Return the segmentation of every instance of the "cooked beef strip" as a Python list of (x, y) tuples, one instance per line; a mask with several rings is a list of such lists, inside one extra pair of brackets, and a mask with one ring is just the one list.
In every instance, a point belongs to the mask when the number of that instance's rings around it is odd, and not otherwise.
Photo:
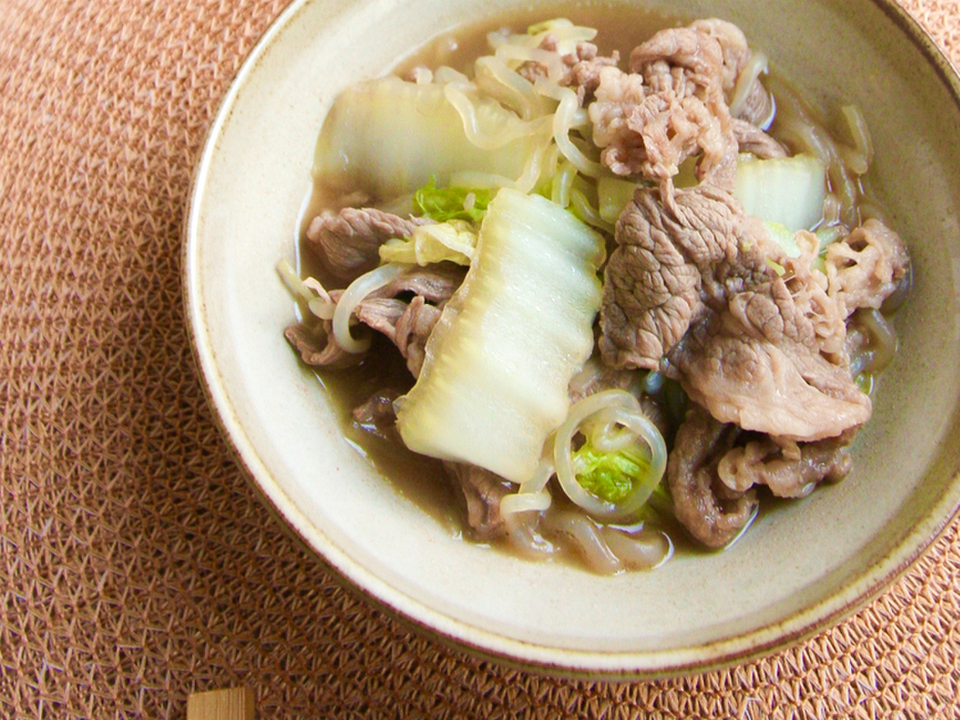
[(779, 438), (742, 432), (735, 424), (717, 422), (704, 408), (695, 405), (678, 431), (668, 462), (667, 475), (676, 517), (695, 538), (709, 547), (720, 547), (731, 541), (749, 520), (758, 505), (754, 487), (766, 484), (776, 496), (793, 498), (807, 496), (819, 482), (838, 482), (849, 473), (852, 463), (848, 448), (857, 430), (849, 430), (836, 437), (809, 443), (798, 443)]
[[(713, 37), (720, 44), (723, 60), (722, 86), (728, 103), (731, 99), (741, 73), (749, 62), (753, 54), (748, 45), (745, 35), (736, 25), (719, 19), (706, 19), (693, 22), (690, 27), (695, 30)], [(752, 125), (757, 126), (768, 120), (772, 112), (772, 99), (757, 77), (746, 92), (746, 100), (738, 117)]]
[(306, 234), (306, 244), (318, 257), (327, 271), (340, 279), (351, 280), (379, 265), (379, 247), (389, 239), (409, 237), (417, 226), (433, 222), (426, 218), (411, 217), (407, 219), (373, 208), (359, 208), (347, 207), (336, 213), (325, 211), (312, 220)]
[(690, 27), (663, 30), (631, 52), (629, 74), (611, 66), (599, 67), (591, 85), (596, 101), (589, 106), (595, 144), (602, 149), (601, 161), (619, 175), (642, 174), (644, 178), (658, 182), (665, 198), (672, 193), (672, 179), (684, 159), (698, 154), (697, 179), (732, 191), (738, 152), (751, 152), (763, 158), (784, 156), (785, 150), (759, 127), (768, 120), (772, 112), (772, 99), (758, 78), (752, 82), (737, 118), (732, 117), (728, 106), (739, 76), (753, 56), (741, 31), (730, 23), (714, 19), (694, 22)]
[(605, 67), (616, 67), (619, 62), (619, 52), (614, 51), (610, 57), (599, 56), (597, 46), (587, 42), (582, 42), (577, 45), (575, 53), (563, 56), (562, 60), (568, 69), (559, 84), (563, 86), (570, 86), (576, 90), (581, 106), (593, 98), (600, 81), (600, 71)]
[(490, 541), (503, 536), (508, 531), (500, 513), (500, 502), (505, 495), (515, 492), (516, 488), (510, 482), (490, 471), (474, 465), (445, 461), (443, 465), (447, 476), (453, 481), (465, 503), (468, 526), (475, 540)]
[(728, 96), (732, 93), (736, 85), (740, 72), (748, 62), (752, 54), (749, 48), (746, 37), (737, 26), (729, 22), (714, 18), (695, 20), (689, 25), (690, 29), (713, 38), (719, 44), (722, 58), (721, 87)]
[(442, 307), (452, 296), (464, 279), (466, 272), (465, 267), (449, 262), (442, 262), (424, 267), (412, 266), (400, 274), (387, 285), (367, 296), (369, 298), (395, 297), (403, 293), (423, 296), (427, 301)]
[(356, 363), (359, 356), (344, 351), (333, 338), (331, 321), (294, 323), (284, 330), (284, 336), (299, 353), (303, 362), (308, 365), (335, 368), (344, 368)]
[(742, 119), (733, 119), (731, 124), (738, 147), (739, 153), (751, 153), (757, 157), (763, 159), (782, 157), (787, 155), (786, 151), (780, 143), (758, 127)]
[(709, 303), (721, 309), (726, 296), (770, 277), (773, 273), (763, 260), (760, 249), (767, 233), (758, 222), (744, 215), (739, 204), (730, 194), (709, 185), (702, 185), (691, 190), (676, 190), (672, 202), (665, 206), (658, 190), (639, 190), (620, 216), (615, 233), (617, 247), (611, 254), (604, 272), (604, 291), (600, 317), (602, 335), (599, 344), (605, 362), (615, 368), (634, 367), (656, 369), (662, 359), (685, 334), (691, 323), (702, 317)]
[(836, 437), (809, 443), (796, 443), (766, 436), (732, 449), (723, 457), (718, 466), (718, 476), (731, 490), (743, 492), (756, 485), (767, 485), (775, 496), (790, 498), (805, 497), (822, 481), (835, 482), (844, 478), (853, 466), (848, 446), (856, 432), (851, 430)]
[(402, 442), (396, 427), (396, 414), (393, 403), (403, 393), (395, 388), (387, 387), (377, 391), (362, 404), (352, 411), (354, 422), (365, 431), (391, 441)]
[(702, 408), (694, 406), (678, 430), (667, 467), (667, 477), (676, 517), (685, 526), (692, 536), (708, 547), (717, 548), (726, 545), (743, 529), (754, 513), (758, 505), (755, 491), (751, 489), (744, 492), (733, 490), (723, 483), (718, 474), (718, 464), (730, 450), (741, 432), (734, 425), (720, 423)]
[(869, 219), (842, 240), (827, 246), (825, 262), (829, 284), (829, 293), (843, 310), (844, 316), (848, 317), (858, 308), (880, 308), (884, 300), (893, 293), (908, 274), (910, 261), (905, 245), (899, 235), (877, 220)]
[(711, 180), (722, 185), (731, 182), (737, 147), (723, 93), (723, 57), (720, 43), (708, 34), (689, 27), (662, 30), (632, 51), (629, 74), (612, 67), (600, 69), (600, 81), (595, 93), (596, 101), (587, 109), (594, 124), (593, 137), (595, 144), (602, 149), (601, 161), (619, 175), (642, 174), (645, 178), (660, 182), (664, 192), (684, 159), (700, 153), (697, 169), (700, 180), (711, 179), (716, 172), (722, 172), (730, 178)]
[(725, 311), (710, 313), (687, 334), (670, 355), (670, 364), (676, 368), (681, 384), (692, 400), (704, 406), (720, 421), (737, 423), (742, 428), (803, 441), (812, 441), (835, 436), (868, 420), (872, 410), (871, 400), (853, 383), (846, 354), (836, 364), (821, 353), (814, 325), (797, 306), (782, 280), (776, 279), (734, 296)]
[[(709, 409), (719, 421), (736, 423), (744, 428), (809, 442), (835, 435), (865, 422), (871, 414), (871, 401), (853, 383), (843, 345), (845, 333), (836, 306), (806, 266), (783, 256), (756, 220), (746, 216), (728, 193), (705, 184), (691, 190), (676, 190), (671, 204), (662, 202), (658, 191), (640, 190), (621, 216), (616, 233), (617, 247), (606, 266), (600, 347), (605, 361), (613, 367), (663, 367), (672, 377), (677, 377), (692, 399)], [(766, 260), (781, 261), (791, 274), (779, 277)]]
[[(424, 359), (424, 350), (428, 337), (440, 314), (440, 310), (460, 285), (466, 272), (465, 268), (449, 263), (440, 263), (423, 268), (414, 266), (406, 270), (387, 285), (371, 293), (357, 306), (355, 313), (360, 321), (388, 336), (398, 347), (414, 376), (418, 375)], [(335, 368), (347, 366), (360, 359), (360, 355), (346, 352), (337, 344), (332, 331), (332, 322), (315, 323), (311, 320), (308, 324), (304, 323), (292, 325), (285, 330), (285, 337), (300, 351), (302, 360), (309, 365)], [(414, 297), (409, 303), (395, 298), (403, 294), (410, 294)], [(342, 291), (330, 291), (331, 300), (337, 301)]]
[(425, 358), (425, 348), (428, 338), (441, 314), (441, 308), (426, 303), (423, 295), (417, 295), (408, 303), (394, 298), (371, 298), (360, 303), (356, 310), (357, 317), (365, 324), (387, 336), (397, 347), (406, 359), (408, 368), (414, 377), (418, 376)]

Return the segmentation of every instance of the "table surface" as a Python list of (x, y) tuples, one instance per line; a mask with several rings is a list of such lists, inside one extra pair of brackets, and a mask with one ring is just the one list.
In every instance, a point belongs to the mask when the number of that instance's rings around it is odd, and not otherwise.
[[(203, 396), (185, 331), (179, 276), (180, 232), (191, 174), (215, 108), (242, 59), (284, 5), (280, 0), (0, 0), (0, 455), (0, 716), (15, 718), (183, 717), (188, 692), (246, 683), (255, 689), (260, 717), (556, 717), (566, 714), (599, 718), (690, 717), (956, 716), (960, 673), (960, 522), (954, 522), (917, 565), (861, 613), (795, 648), (727, 670), (662, 681), (613, 684), (543, 678), (479, 660), (424, 639), (343, 589), (334, 577), (286, 535), (249, 488), (219, 433)], [(960, 53), (957, 1), (911, 0), (905, 4), (956, 62)]]

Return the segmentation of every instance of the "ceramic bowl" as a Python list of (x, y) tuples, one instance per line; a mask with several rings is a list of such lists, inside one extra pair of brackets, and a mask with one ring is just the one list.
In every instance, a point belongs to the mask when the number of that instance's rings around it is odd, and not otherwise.
[[(867, 602), (914, 560), (956, 513), (960, 496), (960, 84), (956, 72), (915, 22), (890, 0), (686, 0), (646, 0), (647, 5), (691, 18), (718, 16), (740, 24), (755, 48), (763, 48), (780, 73), (813, 97), (857, 103), (867, 117), (877, 150), (871, 179), (894, 225), (908, 242), (916, 273), (912, 298), (896, 318), (902, 348), (875, 395), (875, 416), (855, 443), (855, 471), (844, 481), (761, 518), (744, 539), (723, 553), (678, 555), (656, 571), (601, 577), (567, 563), (533, 563), (460, 540), (382, 478), (344, 438), (327, 394), (281, 337), (294, 307), (274, 268), (280, 259), (293, 257), (301, 206), (310, 188), (314, 145), (325, 114), (339, 91), (358, 80), (383, 74), (402, 56), (467, 19), (491, 19), (516, 6), (508, 0), (296, 0), (282, 14), (249, 57), (223, 101), (199, 163), (186, 225), (184, 280), (189, 323), (206, 388), (227, 435), (266, 501), (304, 542), (356, 588), (435, 638), (525, 667), (595, 677), (660, 676), (715, 667), (768, 653), (828, 627)], [(541, 18), (577, 14), (577, 9), (531, 0)]]

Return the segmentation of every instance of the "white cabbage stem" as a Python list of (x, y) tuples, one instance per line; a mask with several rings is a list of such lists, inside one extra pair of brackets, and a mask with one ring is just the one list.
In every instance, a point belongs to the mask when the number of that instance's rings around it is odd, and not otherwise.
[(530, 194), (544, 171), (544, 160), (547, 154), (543, 146), (536, 146), (528, 159), (520, 176), (516, 180), (495, 174), (467, 171), (454, 173), (449, 181), (452, 186), (485, 188), (510, 188), (525, 194)]
[(350, 319), (358, 305), (371, 293), (385, 286), (395, 279), (405, 269), (401, 264), (391, 264), (382, 265), (358, 278), (351, 283), (344, 292), (337, 303), (333, 317), (333, 328), (334, 336), (339, 346), (348, 352), (358, 354), (366, 351), (370, 345), (370, 338), (366, 337), (359, 341), (353, 338), (349, 329)]

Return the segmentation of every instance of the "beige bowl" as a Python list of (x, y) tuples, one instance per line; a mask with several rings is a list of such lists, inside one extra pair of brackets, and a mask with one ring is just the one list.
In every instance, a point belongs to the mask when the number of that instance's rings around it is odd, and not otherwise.
[[(293, 306), (274, 269), (278, 259), (292, 257), (298, 217), (308, 189), (314, 144), (325, 113), (339, 90), (358, 80), (381, 74), (402, 55), (467, 18), (491, 18), (515, 6), (508, 0), (295, 0), (268, 32), (240, 71), (215, 121), (196, 175), (186, 231), (184, 278), (190, 325), (208, 393), (239, 456), (267, 500), (303, 540), (363, 593), (417, 624), (432, 636), (525, 666), (593, 676), (653, 676), (718, 666), (772, 651), (826, 628), (867, 601), (918, 556), (950, 519), (960, 502), (960, 225), (960, 80), (919, 26), (890, 0), (727, 0), (648, 3), (689, 17), (718, 15), (742, 26), (755, 47), (764, 49), (784, 75), (810, 93), (857, 103), (866, 114), (877, 146), (873, 177), (894, 223), (909, 244), (917, 277), (912, 300), (897, 318), (903, 349), (881, 381), (874, 418), (855, 444), (856, 469), (848, 479), (758, 520), (745, 539), (723, 553), (679, 556), (654, 572), (600, 578), (568, 564), (527, 562), (459, 540), (386, 481), (345, 441), (324, 391), (281, 338)], [(543, 18), (559, 15), (556, 4), (542, 3)]]

